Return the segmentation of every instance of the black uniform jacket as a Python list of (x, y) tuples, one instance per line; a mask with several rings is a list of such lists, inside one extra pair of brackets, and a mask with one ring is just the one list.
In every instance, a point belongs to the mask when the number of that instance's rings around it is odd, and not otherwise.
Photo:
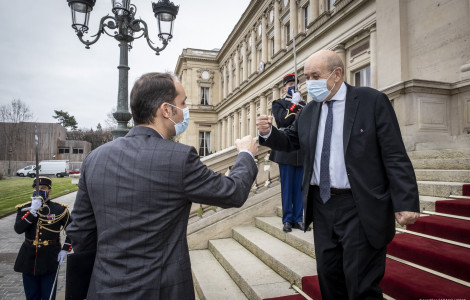
[(14, 266), (15, 271), (37, 276), (56, 272), (58, 265), (58, 254), (61, 249), (70, 251), (72, 246), (69, 238), (67, 237), (63, 246), (61, 248), (60, 237), (60, 233), (61, 229), (66, 227), (71, 221), (70, 214), (66, 205), (51, 201), (45, 202), (49, 208), (44, 207), (38, 212), (44, 216), (39, 215), (36, 217), (28, 211), (22, 211), (22, 208), (26, 208), (31, 206), (31, 202), (23, 204), (17, 206), (18, 210), (14, 230), (19, 234), (25, 233), (25, 240), (21, 247)]
[[(278, 128), (281, 130), (291, 125), (295, 120), (302, 107), (306, 105), (305, 101), (300, 101), (298, 106), (291, 102), (291, 98), (286, 97), (273, 101), (272, 106), (272, 112)], [(280, 164), (295, 166), (302, 166), (302, 156), (301, 151), (282, 152), (282, 151), (271, 150), (271, 153), (269, 159)]]

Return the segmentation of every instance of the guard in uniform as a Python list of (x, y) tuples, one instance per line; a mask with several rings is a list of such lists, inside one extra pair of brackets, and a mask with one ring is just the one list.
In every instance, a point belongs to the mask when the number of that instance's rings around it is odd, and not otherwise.
[[(278, 163), (280, 171), (282, 203), (283, 215), (282, 219), (284, 232), (291, 232), (293, 227), (304, 231), (303, 216), (303, 204), (301, 187), (303, 175), (302, 158), (300, 151), (284, 152), (271, 150), (270, 160)], [(283, 76), (283, 86), (282, 91), (285, 97), (272, 102), (272, 112), (278, 128), (281, 129), (290, 126), (295, 120), (299, 112), (306, 104), (300, 97), (300, 93), (295, 92), (295, 74), (291, 73)]]
[[(13, 229), (19, 234), (25, 234), (25, 240), (21, 247), (14, 266), (14, 271), (23, 273), (23, 283), (26, 296), (26, 299), (49, 299), (57, 272), (59, 263), (61, 264), (66, 255), (72, 249), (71, 240), (67, 237), (63, 246), (61, 246), (60, 238), (60, 234), (71, 221), (67, 205), (55, 202), (49, 200), (52, 182), (50, 178), (46, 177), (39, 177), (39, 195), (44, 199), (32, 197), (33, 200), (24, 204), (17, 205), (18, 211), (15, 224)], [(38, 180), (34, 179), (33, 187), (34, 189)], [(55, 290), (52, 299), (55, 299)]]

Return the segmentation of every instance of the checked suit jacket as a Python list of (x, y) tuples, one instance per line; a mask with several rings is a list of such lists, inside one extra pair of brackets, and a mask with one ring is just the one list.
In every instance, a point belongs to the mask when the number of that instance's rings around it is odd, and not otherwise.
[(96, 149), (89, 154), (83, 163), (77, 196), (72, 213), (73, 221), (67, 229), (74, 246), (74, 251), (78, 253), (96, 249), (96, 256), (89, 288), (87, 299), (195, 299), (187, 240), (187, 225), (192, 202), (216, 206), (225, 208), (242, 206), (246, 200), (257, 173), (257, 167), (251, 155), (245, 152), (240, 153), (228, 177), (211, 171), (201, 162), (196, 150), (192, 147), (164, 139), (151, 128), (136, 126), (125, 137), (117, 139)]
[[(393, 239), (395, 232), (395, 225), (394, 212), (405, 211), (419, 212), (419, 200), (417, 184), (413, 168), (404, 146), (395, 112), (387, 96), (377, 90), (365, 87), (354, 87), (346, 84), (347, 90), (345, 106), (343, 134), (343, 146), (346, 169), (359, 218), (368, 240), (373, 247), (382, 248)], [(276, 150), (290, 151), (300, 149), (303, 154), (304, 177), (302, 187), (306, 225), (315, 224), (313, 217), (314, 207), (313, 197), (308, 195), (310, 182), (313, 172), (318, 128), (322, 104), (312, 101), (304, 107), (293, 124), (283, 131), (277, 130), (273, 125), (271, 134), (266, 140), (260, 137), (260, 144), (264, 145)]]

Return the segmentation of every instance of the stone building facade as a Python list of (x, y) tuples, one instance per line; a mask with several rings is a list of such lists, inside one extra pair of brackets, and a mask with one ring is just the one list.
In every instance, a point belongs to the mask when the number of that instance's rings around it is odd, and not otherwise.
[(313, 53), (321, 49), (330, 49), (337, 52), (345, 63), (345, 81), (352, 85), (370, 86), (382, 91), (388, 95), (396, 111), (405, 144), (409, 151), (427, 149), (470, 148), (470, 0), (252, 0), (221, 48), (216, 50), (184, 49), (178, 60), (175, 71), (186, 90), (191, 114), (190, 128), (177, 140), (195, 147), (202, 156), (233, 146), (236, 139), (248, 134), (256, 136), (256, 117), (261, 114), (270, 114), (272, 101), (281, 96), (282, 75), (294, 72), (293, 38), (295, 38), (297, 69), (301, 82), (299, 88), (304, 99), (310, 101), (303, 76), (303, 69), (306, 59)]

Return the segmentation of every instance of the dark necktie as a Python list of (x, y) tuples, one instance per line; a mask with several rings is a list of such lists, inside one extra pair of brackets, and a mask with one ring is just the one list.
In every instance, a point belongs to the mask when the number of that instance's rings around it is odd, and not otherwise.
[(320, 191), (320, 196), (324, 204), (330, 199), (330, 174), (329, 169), (331, 141), (332, 130), (333, 124), (333, 104), (335, 100), (331, 100), (326, 102), (328, 106), (328, 111), (326, 121), (325, 123), (324, 136), (321, 156), (320, 169), (320, 185), (319, 183)]

